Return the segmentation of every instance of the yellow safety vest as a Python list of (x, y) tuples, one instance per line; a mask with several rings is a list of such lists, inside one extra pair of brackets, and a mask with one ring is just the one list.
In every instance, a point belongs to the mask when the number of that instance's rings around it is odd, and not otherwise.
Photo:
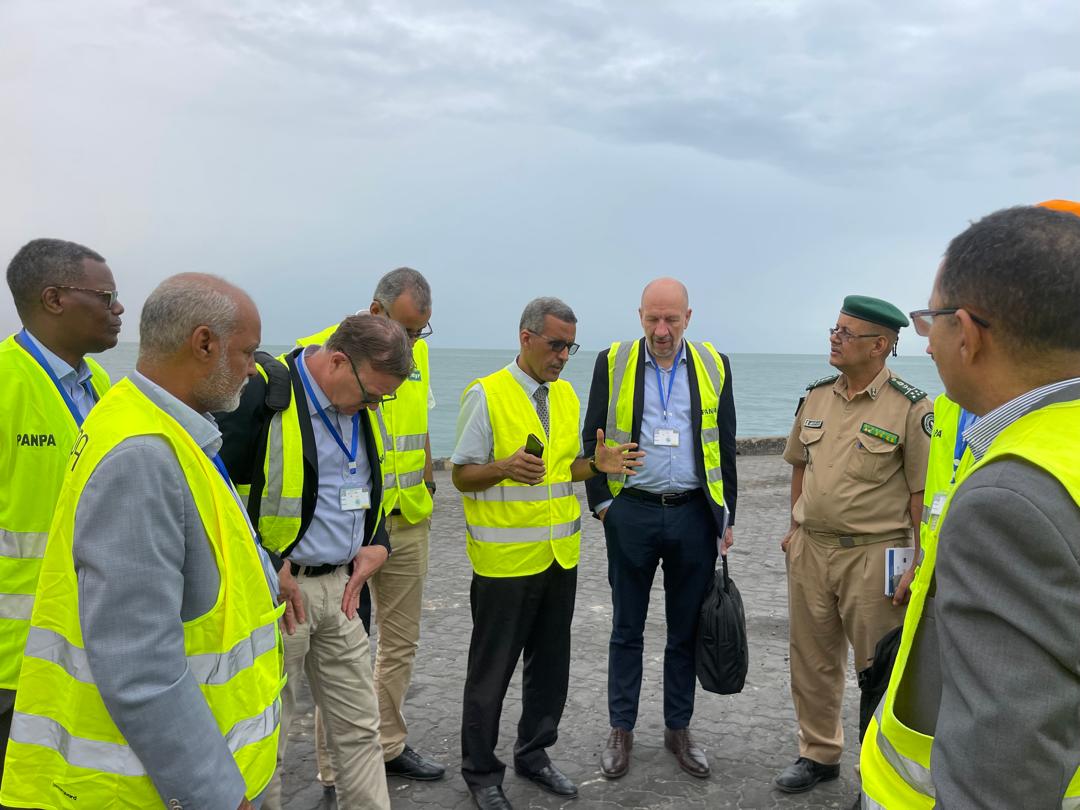
[[(396, 391), (397, 398), (381, 405), (377, 412), (384, 425), (379, 432), (383, 433), (386, 451), (383, 463), (384, 487), (382, 502), (384, 514), (388, 514), (397, 506), (408, 522), (417, 523), (430, 515), (434, 509), (431, 495), (424, 484), (423, 473), (426, 462), (425, 444), (428, 432), (428, 388), (430, 384), (429, 371), (428, 347), (425, 341), (417, 340), (413, 347), (414, 370)], [(313, 335), (297, 340), (297, 346), (323, 345), (338, 328), (337, 323)]]
[[(506, 479), (483, 491), (462, 493), (466, 528), (468, 556), (476, 573), (488, 577), (526, 576), (544, 571), (555, 561), (564, 569), (574, 568), (579, 561), (581, 521), (580, 505), (572, 486), (571, 465), (580, 454), (580, 404), (572, 386), (562, 379), (549, 384), (549, 436), (543, 455), (547, 471), (542, 483), (532, 486)], [(467, 386), (466, 392), (478, 383), (483, 387), (494, 439), (494, 458), (509, 457), (523, 446), (530, 432), (543, 439), (544, 432), (533, 403), (510, 371), (504, 368)]]
[[(68, 457), (79, 430), (74, 418), (47, 373), (25, 349), (10, 336), (0, 344), (0, 379), (4, 388), (0, 403), (0, 469), (4, 481), (0, 489), (0, 666), (0, 688), (16, 689), (37, 583), (48, 532)], [(109, 387), (109, 378), (105, 371), (90, 358), (85, 358), (91, 372), (92, 385), (100, 398)]]
[(125, 378), (111, 389), (86, 419), (66, 472), (49, 538), (22, 668), (0, 799), (6, 806), (69, 810), (131, 810), (165, 806), (140, 760), (115, 725), (100, 695), (88, 662), (80, 623), (79, 590), (72, 549), (75, 515), (84, 487), (100, 461), (117, 445), (131, 436), (154, 435), (166, 440), (176, 455), (209, 540), (220, 578), (218, 599), (209, 613), (183, 624), (187, 662), (244, 779), (249, 799), (262, 793), (276, 767), (283, 664), (282, 644), (277, 622), (280, 611), (274, 604), (248, 523), (222, 476), (188, 433)]
[[(935, 806), (934, 789), (930, 769), (933, 738), (904, 725), (895, 714), (895, 699), (902, 682), (915, 675), (907, 671), (913, 643), (923, 612), (935, 564), (941, 526), (945, 523), (953, 495), (965, 479), (975, 471), (1003, 457), (1016, 457), (1042, 468), (1059, 480), (1080, 507), (1080, 469), (1076, 462), (1080, 449), (1080, 402), (1049, 405), (1025, 415), (1003, 430), (993, 442), (985, 456), (976, 463), (970, 453), (966, 454), (957, 473), (955, 486), (951, 491), (930, 543), (926, 548), (920, 572), (913, 582), (899, 649), (886, 694), (869, 725), (861, 751), (861, 768), (864, 808), (931, 808)], [(1080, 810), (1080, 772), (1078, 768), (1068, 786), (1060, 807), (1069, 810)]]
[[(273, 414), (269, 425), (263, 467), (264, 488), (260, 494), (260, 507), (257, 525), (263, 547), (285, 557), (300, 539), (305, 470), (300, 415), (294, 388), (290, 385), (290, 401), (287, 409)], [(385, 469), (385, 449), (388, 439), (380, 410), (363, 409), (370, 423), (379, 463), (372, 471), (373, 480), (381, 476), (383, 483), (383, 505), (386, 498), (387, 487), (394, 487), (393, 473)], [(250, 497), (250, 485), (244, 485), (237, 488), (246, 503)], [(381, 505), (372, 503), (372, 509), (379, 510), (375, 526), (379, 525), (385, 512)], [(257, 369), (265, 381), (269, 379), (265, 369), (257, 365)], [(283, 355), (276, 359), (286, 365), (288, 355)], [(305, 407), (305, 419), (309, 415)]]
[[(936, 534), (930, 531), (940, 521), (940, 514), (933, 515), (935, 498), (945, 498), (953, 487), (954, 459), (961, 408), (943, 393), (934, 400), (933, 420), (924, 491), (924, 502), (920, 530), (921, 547), (924, 554), (929, 544), (936, 542)], [(964, 455), (970, 455), (970, 450), (965, 448)]]
[[(724, 365), (721, 357), (709, 341), (698, 344), (685, 341), (695, 372), (702, 412), (701, 427), (701, 442), (707, 490), (712, 501), (719, 507), (724, 507), (724, 498), (718, 423), (719, 396), (725, 381)], [(637, 377), (636, 371), (641, 340), (622, 343), (617, 341), (611, 345), (608, 355), (608, 376), (609, 398), (605, 432), (605, 443), (610, 446), (632, 442), (633, 407)], [(626, 484), (626, 474), (608, 474), (607, 478), (609, 490), (614, 498)]]

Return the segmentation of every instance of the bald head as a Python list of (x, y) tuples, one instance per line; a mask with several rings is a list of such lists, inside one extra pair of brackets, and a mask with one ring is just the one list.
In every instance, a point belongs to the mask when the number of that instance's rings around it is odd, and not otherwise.
[(641, 307), (645, 308), (648, 304), (669, 304), (680, 307), (684, 310), (689, 308), (688, 292), (684, 284), (676, 279), (668, 277), (664, 277), (649, 282), (643, 290), (641, 298)]
[(660, 278), (649, 283), (643, 290), (639, 314), (650, 353), (663, 368), (670, 368), (681, 350), (683, 335), (689, 323), (691, 312), (689, 306), (687, 288), (679, 281), (672, 278)]

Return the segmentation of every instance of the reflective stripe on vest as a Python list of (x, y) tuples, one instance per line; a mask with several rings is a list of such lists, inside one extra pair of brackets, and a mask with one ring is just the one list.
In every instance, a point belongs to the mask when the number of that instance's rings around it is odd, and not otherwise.
[[(685, 340), (688, 353), (688, 363), (694, 370), (700, 403), (692, 403), (692, 408), (701, 408), (701, 456), (707, 492), (716, 505), (724, 506), (722, 467), (718, 421), (719, 398), (725, 379), (722, 359), (709, 342), (697, 344)], [(632, 441), (633, 407), (636, 392), (638, 359), (642, 340), (613, 343), (609, 350), (608, 361), (609, 398), (605, 428), (605, 443), (611, 446)], [(614, 498), (626, 484), (627, 476), (623, 474), (608, 474), (607, 478), (609, 490)]]
[(190, 674), (232, 753), (250, 799), (263, 792), (275, 769), (283, 669), (283, 650), (277, 620), (282, 610), (274, 602), (248, 522), (219, 471), (186, 431), (126, 379), (115, 385), (85, 419), (79, 454), (71, 455), (44, 558), (17, 695), (0, 802), (5, 806), (121, 808), (160, 806), (161, 798), (111, 716), (94, 680), (81, 629), (78, 578), (72, 551), (76, 510), (91, 476), (102, 460), (120, 443), (133, 436), (156, 436), (172, 450), (203, 526), (219, 577), (217, 600), (206, 614), (182, 623), (184, 653)]
[[(1043, 469), (1058, 480), (1080, 507), (1080, 472), (1075, 461), (1080, 449), (1080, 435), (1075, 428), (1080, 422), (1080, 401), (1048, 405), (1021, 417), (1001, 431), (982, 458), (976, 462), (970, 452), (964, 455), (935, 530), (929, 530), (925, 556), (912, 586), (899, 648), (886, 693), (867, 732), (860, 759), (865, 807), (925, 808), (934, 806), (934, 790), (930, 772), (933, 738), (908, 727), (895, 715), (895, 697), (903, 681), (915, 679), (908, 689), (917, 686), (918, 673), (909, 669), (912, 649), (934, 572), (941, 528), (946, 524), (952, 499), (963, 483), (973, 472), (1002, 457), (1016, 457)], [(1076, 768), (1061, 803), (1062, 808), (1080, 808), (1080, 768)], [(953, 451), (951, 446), (948, 453), (950, 476)]]
[[(549, 384), (549, 431), (544, 452), (546, 471), (544, 482), (534, 486), (524, 485), (507, 479), (480, 492), (462, 493), (469, 558), (477, 574), (490, 577), (526, 576), (544, 571), (555, 561), (563, 568), (571, 568), (578, 563), (581, 522), (580, 505), (571, 482), (571, 464), (580, 454), (579, 424), (580, 408), (577, 397), (569, 383), (560, 380)], [(478, 381), (486, 399), (493, 438), (494, 458), (507, 458), (521, 447), (529, 434), (544, 435), (534, 404), (509, 370), (504, 369)]]
[[(14, 690), (17, 685), (39, 573), (54, 509), (71, 449), (78, 435), (78, 428), (70, 410), (49, 375), (12, 335), (0, 342), (0, 377), (3, 381), (3, 395), (0, 399), (0, 429), (5, 433), (3, 481), (0, 491), (0, 612), (0, 688)], [(110, 386), (108, 375), (91, 357), (84, 359), (91, 373), (91, 383), (98, 397), (103, 396)]]

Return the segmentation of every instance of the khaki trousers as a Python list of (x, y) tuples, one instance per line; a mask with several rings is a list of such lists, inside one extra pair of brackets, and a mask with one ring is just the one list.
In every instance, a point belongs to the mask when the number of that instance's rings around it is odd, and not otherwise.
[(378, 709), (371, 668), (369, 640), (359, 619), (348, 620), (341, 610), (341, 601), (347, 579), (346, 567), (320, 577), (297, 576), (305, 607), (306, 621), (297, 627), (293, 635), (284, 635), (285, 669), (288, 680), (282, 696), (282, 730), (278, 753), (278, 769), (265, 793), (264, 810), (281, 810), (281, 769), (286, 755), (287, 729), (295, 716), (302, 672), (306, 673), (313, 697), (328, 728), (330, 749), (337, 766), (337, 799), (339, 810), (389, 810), (390, 806), (378, 729)]
[[(407, 739), (407, 727), (403, 712), (406, 694), (409, 688), (419, 639), (424, 581), (428, 570), (430, 529), (429, 518), (413, 525), (399, 515), (390, 516), (390, 530), (393, 553), (369, 581), (378, 629), (374, 677), (380, 715), (379, 731), (384, 760), (389, 761), (402, 753)], [(335, 784), (336, 770), (327, 745), (327, 735), (321, 721), (321, 712), (316, 711), (316, 744), (319, 778), (324, 784)]]
[(856, 671), (869, 667), (878, 639), (903, 622), (905, 607), (893, 607), (891, 598), (884, 596), (886, 548), (910, 546), (910, 541), (898, 540), (848, 548), (830, 545), (816, 539), (800, 528), (792, 537), (787, 554), (791, 688), (798, 725), (800, 755), (823, 764), (838, 764), (844, 746), (841, 711), (849, 642), (854, 648)]

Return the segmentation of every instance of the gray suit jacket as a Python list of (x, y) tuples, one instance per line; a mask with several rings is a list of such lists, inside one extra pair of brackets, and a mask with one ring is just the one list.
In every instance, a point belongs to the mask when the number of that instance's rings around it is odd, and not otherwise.
[(1057, 480), (1025, 462), (1010, 459), (991, 463), (967, 478), (955, 495), (942, 529), (937, 562), (937, 624), (940, 644), (941, 694), (931, 763), (938, 808), (1058, 808), (1067, 785), (1080, 763), (1080, 509)]
[[(220, 580), (210, 546), (176, 456), (165, 441), (156, 437), (138, 437), (125, 440), (104, 457), (92, 474), (77, 507), (72, 551), (78, 578), (81, 627), (90, 668), (109, 713), (153, 781), (166, 805), (173, 800), (186, 810), (236, 810), (245, 795), (245, 782), (189, 667), (184, 652), (183, 623), (206, 613), (214, 605)], [(222, 439), (216, 426), (137, 374), (131, 378), (140, 390), (177, 420), (210, 457), (218, 451)]]

